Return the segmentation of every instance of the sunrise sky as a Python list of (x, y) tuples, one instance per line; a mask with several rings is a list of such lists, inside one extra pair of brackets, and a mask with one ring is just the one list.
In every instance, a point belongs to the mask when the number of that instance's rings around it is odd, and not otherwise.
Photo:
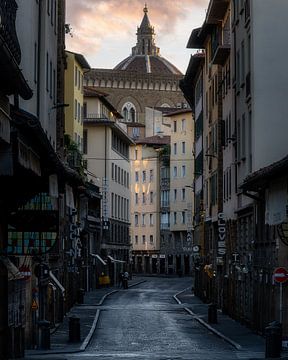
[[(98, 68), (113, 68), (122, 60), (131, 54), (131, 49), (136, 43), (136, 31), (142, 20), (145, 0), (66, 0), (67, 7), (66, 22), (71, 25), (73, 37), (66, 35), (66, 46), (67, 50), (78, 52), (85, 56), (91, 67)], [(185, 48), (192, 29), (202, 25), (209, 0), (147, 0), (148, 12), (149, 19), (156, 32), (156, 44), (160, 49), (160, 54), (185, 73), (192, 50)]]

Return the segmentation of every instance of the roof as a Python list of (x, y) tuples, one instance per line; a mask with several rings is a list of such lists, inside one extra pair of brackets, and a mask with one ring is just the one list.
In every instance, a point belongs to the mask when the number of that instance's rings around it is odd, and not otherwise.
[(269, 182), (274, 179), (287, 175), (288, 167), (288, 155), (276, 162), (275, 162), (270, 165), (260, 169), (257, 171), (251, 174), (246, 177), (243, 183), (240, 187), (244, 190), (259, 191), (257, 190), (262, 189), (268, 186)]
[(103, 92), (96, 90), (92, 87), (84, 87), (84, 96), (91, 97), (97, 97), (108, 109), (108, 110), (112, 112), (114, 116), (118, 119), (123, 119), (123, 117), (117, 110), (106, 98), (107, 94)]
[(83, 55), (78, 53), (66, 50), (66, 52), (68, 52), (72, 54), (74, 54), (76, 60), (83, 69), (91, 69), (90, 65), (89, 64)]
[(207, 36), (215, 26), (214, 24), (209, 24), (205, 21), (202, 26), (202, 27), (194, 29), (192, 31), (186, 47), (189, 48), (199, 49), (203, 49), (205, 48), (204, 44)]
[(92, 87), (88, 86), (85, 86), (84, 89), (84, 96), (89, 97), (99, 97), (103, 96), (105, 97), (109, 95), (109, 94), (95, 89), (95, 88), (91, 86)]
[(166, 59), (159, 55), (131, 55), (119, 63), (113, 70), (117, 70), (132, 71), (138, 73), (148, 73), (166, 75), (172, 75), (170, 74), (178, 75), (182, 75), (181, 71), (178, 69)]
[(172, 111), (163, 115), (166, 117), (167, 117), (175, 115), (183, 114), (187, 113), (191, 113), (193, 111), (189, 108), (185, 108), (187, 109), (182, 108), (184, 109), (180, 109), (173, 111)]
[(142, 138), (135, 140), (135, 143), (137, 144), (141, 144), (158, 145), (166, 145), (170, 143), (170, 136), (165, 135), (163, 136), (156, 135), (154, 136)]

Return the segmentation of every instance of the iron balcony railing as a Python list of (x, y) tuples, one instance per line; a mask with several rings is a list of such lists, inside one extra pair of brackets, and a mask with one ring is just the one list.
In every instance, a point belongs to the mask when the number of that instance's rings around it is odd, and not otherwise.
[(21, 59), (21, 52), (20, 47), (17, 36), (15, 24), (17, 8), (18, 8), (17, 4), (15, 0), (0, 0), (0, 35), (5, 42), (10, 51), (15, 59), (19, 66)]

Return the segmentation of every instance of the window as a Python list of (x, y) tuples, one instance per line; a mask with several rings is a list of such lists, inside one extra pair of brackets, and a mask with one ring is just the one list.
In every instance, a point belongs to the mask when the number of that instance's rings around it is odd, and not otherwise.
[(145, 226), (145, 214), (142, 214), (142, 226)]
[(241, 85), (243, 84), (244, 86), (245, 78), (245, 46), (244, 39), (241, 44)]
[(139, 159), (138, 158), (138, 149), (135, 149), (135, 160)]
[(139, 182), (139, 173), (137, 170), (135, 173), (135, 182)]
[(186, 194), (186, 190), (184, 187), (182, 190), (182, 201), (186, 200), (185, 199)]
[(80, 122), (81, 116), (81, 105), (82, 104), (78, 103), (78, 111), (77, 118), (78, 122)]
[(124, 104), (121, 111), (123, 116), (125, 120), (125, 121), (130, 122), (135, 122), (136, 120), (136, 111), (135, 107), (132, 103), (128, 102)]
[(35, 41), (34, 46), (34, 82), (37, 83), (37, 78), (38, 76), (37, 77), (38, 68), (37, 63), (38, 65), (38, 55), (37, 44)]
[(181, 124), (181, 129), (182, 131), (186, 131), (186, 119), (182, 119)]
[(139, 222), (138, 224), (138, 214), (136, 214), (135, 217), (135, 226), (138, 226)]
[(127, 188), (129, 188), (129, 173), (127, 173)]
[(138, 244), (138, 235), (135, 235), (135, 244)]
[(181, 215), (182, 213), (182, 224), (185, 224), (186, 222), (186, 212), (184, 211), (182, 211)]
[(139, 194), (137, 193), (135, 193), (135, 204), (137, 205), (139, 202)]
[(48, 93), (49, 89), (49, 56), (47, 52), (46, 54), (46, 90)]
[(174, 201), (177, 201), (177, 189), (174, 189)]
[(153, 191), (151, 191), (150, 194), (150, 204), (154, 203), (153, 202)]
[(184, 142), (182, 142), (182, 153), (185, 154), (186, 148), (186, 143)]
[(153, 214), (150, 214), (149, 218), (150, 226), (153, 226), (154, 223), (153, 218)]
[(177, 176), (177, 168), (178, 167), (174, 166), (173, 171), (173, 177), (176, 178)]
[(145, 192), (143, 192), (142, 195), (142, 203), (145, 204), (146, 204), (146, 199)]
[(177, 212), (175, 212), (173, 213), (174, 217), (174, 225), (177, 224)]
[(145, 235), (142, 235), (142, 243), (145, 244), (146, 243), (146, 239)]
[(150, 244), (153, 244), (153, 235), (150, 235)]
[(175, 119), (173, 123), (173, 128), (174, 132), (177, 132), (177, 122)]
[(153, 169), (151, 169), (150, 172), (150, 182), (153, 181)]
[(174, 151), (174, 155), (178, 154), (177, 153), (177, 143), (174, 143), (173, 145)]
[(74, 118), (76, 121), (77, 117), (77, 101), (75, 98), (74, 103)]
[(242, 125), (241, 142), (241, 155), (242, 159), (245, 159), (246, 155), (246, 125), (245, 112), (242, 116)]
[(86, 154), (87, 154), (88, 148), (88, 136), (87, 129), (84, 129), (83, 132), (83, 153)]
[(144, 171), (146, 170), (142, 171), (142, 182), (145, 183), (146, 181), (146, 171)]
[(78, 80), (77, 73), (77, 68), (75, 65), (74, 74), (74, 85), (76, 88), (77, 84), (77, 78)]
[(182, 167), (182, 177), (185, 177), (186, 175), (186, 167), (184, 164)]
[(124, 171), (125, 170), (121, 169), (121, 183), (123, 186), (124, 182)]

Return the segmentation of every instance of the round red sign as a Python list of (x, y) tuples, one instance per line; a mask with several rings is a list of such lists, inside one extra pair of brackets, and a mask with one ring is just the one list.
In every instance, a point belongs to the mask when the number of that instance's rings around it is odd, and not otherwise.
[(274, 276), (274, 280), (279, 283), (282, 283), (287, 281), (288, 279), (288, 274), (287, 270), (283, 267), (279, 267), (275, 269), (273, 274)]

